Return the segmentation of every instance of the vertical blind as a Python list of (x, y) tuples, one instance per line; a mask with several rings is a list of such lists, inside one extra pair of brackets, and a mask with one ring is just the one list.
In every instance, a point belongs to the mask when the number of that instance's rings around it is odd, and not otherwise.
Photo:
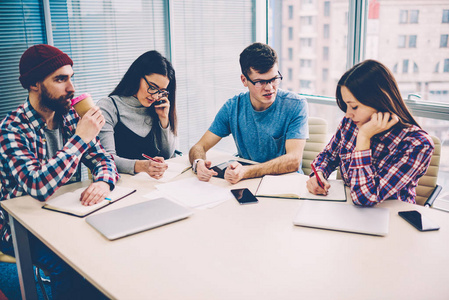
[[(216, 114), (226, 100), (245, 90), (240, 79), (239, 53), (252, 42), (253, 26), (252, 22), (253, 10), (253, 0), (217, 0), (213, 1), (205, 0), (174, 0), (172, 6), (171, 23), (173, 35), (173, 59), (177, 77), (178, 90), (177, 94), (180, 150), (187, 151), (201, 137), (208, 128)], [(235, 151), (233, 139), (227, 138), (218, 146), (225, 150)]]
[(21, 85), (19, 81), (19, 63), (21, 55), (28, 47), (45, 42), (44, 33), (42, 8), (39, 0), (24, 0), (20, 1), (14, 0), (2, 0), (0, 3), (0, 118), (2, 119), (9, 112), (15, 109), (26, 100), (28, 93)]
[(166, 12), (163, 0), (105, 0), (101, 1), (81, 0), (50, 0), (50, 7), (54, 46), (69, 54), (74, 62), (74, 83), (78, 94), (89, 91), (95, 101), (107, 96), (116, 86), (134, 60), (143, 53), (150, 50), (158, 50), (163, 55), (167, 55), (168, 50), (166, 46), (167, 32), (165, 25)]

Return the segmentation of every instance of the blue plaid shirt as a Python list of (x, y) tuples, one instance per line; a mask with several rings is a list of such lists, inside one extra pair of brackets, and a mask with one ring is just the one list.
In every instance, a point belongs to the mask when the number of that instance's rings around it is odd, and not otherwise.
[[(73, 109), (63, 116), (62, 127), (64, 147), (50, 159), (46, 158), (47, 153), (46, 141), (44, 131), (46, 125), (45, 121), (30, 104), (28, 99), (23, 105), (19, 106), (17, 110), (10, 113), (4, 118), (0, 125), (0, 179), (1, 183), (0, 200), (4, 200), (28, 194), (40, 201), (45, 201), (60, 187), (69, 181), (82, 161), (92, 171), (93, 181), (105, 181), (113, 187), (119, 177), (112, 157), (105, 151), (96, 138), (87, 144), (75, 133), (76, 127), (79, 117)], [(7, 225), (6, 212), (0, 210), (0, 240), (9, 241), (9, 229)]]
[(431, 137), (424, 131), (415, 125), (405, 128), (395, 126), (389, 130), (372, 138), (369, 150), (355, 151), (358, 129), (351, 119), (343, 118), (336, 133), (326, 147), (315, 159), (313, 163), (317, 168), (317, 172), (321, 171), (326, 179), (338, 165), (342, 176), (346, 185), (350, 187), (352, 200), (356, 205), (372, 206), (386, 199), (396, 199), (406, 202), (415, 203), (416, 189), (419, 178), (423, 176), (429, 166), (434, 147)]

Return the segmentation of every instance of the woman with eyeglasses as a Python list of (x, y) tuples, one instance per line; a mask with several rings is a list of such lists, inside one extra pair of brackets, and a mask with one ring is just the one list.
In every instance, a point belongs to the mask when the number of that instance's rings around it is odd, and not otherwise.
[(155, 179), (161, 178), (168, 166), (163, 160), (174, 156), (177, 130), (177, 124), (175, 100), (176, 83), (175, 72), (170, 62), (157, 51), (148, 51), (136, 59), (131, 65), (120, 82), (109, 96), (100, 100), (97, 104), (101, 109), (106, 122), (99, 134), (101, 144), (114, 158), (119, 172), (133, 174), (141, 172), (145, 172)]
[[(312, 164), (316, 166), (316, 172), (307, 183), (308, 190), (314, 194), (326, 194), (330, 186), (326, 180), (335, 168), (339, 166), (342, 177), (346, 185), (350, 187), (352, 200), (356, 205), (367, 206), (372, 206), (387, 199), (397, 199), (404, 202), (415, 203), (416, 189), (419, 178), (425, 174), (429, 165), (434, 147), (432, 139), (417, 123), (407, 108), (401, 96), (396, 82), (390, 71), (382, 64), (374, 60), (366, 60), (354, 66), (343, 75), (339, 81), (336, 91), (336, 97), (338, 106), (346, 115), (341, 122), (336, 133), (325, 148), (315, 159)], [(321, 185), (317, 179), (317, 175), (321, 180)]]

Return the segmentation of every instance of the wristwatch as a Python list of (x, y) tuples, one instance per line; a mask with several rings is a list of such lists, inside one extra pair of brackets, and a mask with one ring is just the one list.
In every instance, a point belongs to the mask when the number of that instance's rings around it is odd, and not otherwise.
[(195, 174), (197, 174), (197, 166), (198, 162), (204, 160), (202, 159), (195, 159), (192, 165), (192, 169)]

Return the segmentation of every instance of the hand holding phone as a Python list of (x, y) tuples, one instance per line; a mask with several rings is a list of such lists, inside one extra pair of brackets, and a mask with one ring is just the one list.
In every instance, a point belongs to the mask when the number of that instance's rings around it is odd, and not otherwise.
[(165, 100), (157, 100), (159, 101), (155, 101), (154, 104), (155, 105), (159, 105), (165, 103)]
[(398, 212), (399, 216), (400, 216), (420, 231), (427, 231), (438, 230), (440, 227), (436, 224), (424, 216), (419, 212), (415, 210), (411, 210), (413, 211), (402, 211)]
[(237, 200), (240, 204), (247, 204), (258, 203), (258, 199), (252, 194), (250, 190), (246, 188), (241, 188), (243, 189), (235, 189), (231, 190), (232, 193)]

